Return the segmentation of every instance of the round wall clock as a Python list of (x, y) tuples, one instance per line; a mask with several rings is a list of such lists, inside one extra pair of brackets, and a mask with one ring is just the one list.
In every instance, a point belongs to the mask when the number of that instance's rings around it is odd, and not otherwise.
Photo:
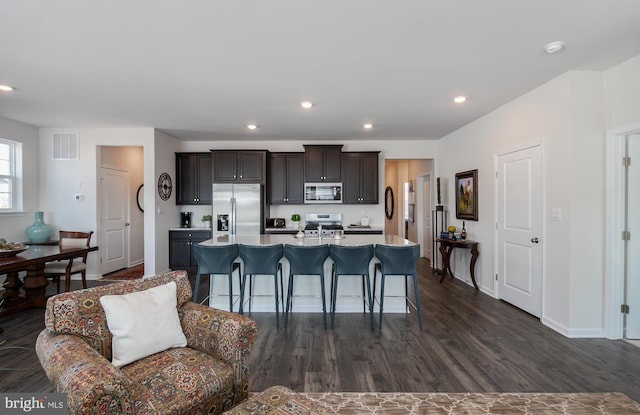
[(394, 200), (393, 191), (391, 187), (387, 186), (385, 190), (385, 215), (388, 220), (392, 219), (394, 211)]
[(158, 191), (159, 195), (162, 200), (168, 200), (171, 195), (172, 191), (172, 182), (171, 178), (167, 172), (160, 174), (158, 181)]

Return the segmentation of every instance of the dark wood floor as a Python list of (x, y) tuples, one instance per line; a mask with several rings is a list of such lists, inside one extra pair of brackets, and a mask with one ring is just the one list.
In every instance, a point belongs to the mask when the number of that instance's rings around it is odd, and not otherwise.
[[(426, 260), (420, 260), (418, 269), (424, 322), (424, 331), (420, 332), (415, 314), (386, 314), (382, 331), (369, 331), (367, 318), (360, 314), (337, 314), (335, 330), (322, 328), (322, 314), (295, 314), (288, 329), (276, 329), (273, 313), (255, 313), (251, 315), (260, 325), (259, 339), (253, 351), (250, 378), (250, 390), (260, 391), (278, 383), (298, 391), (315, 392), (335, 391), (476, 392), (621, 392), (640, 402), (640, 348), (624, 342), (601, 339), (569, 339), (542, 325), (539, 320), (505, 303), (478, 292), (460, 281), (447, 279), (442, 285), (430, 271)], [(43, 327), (43, 310), (29, 310), (18, 315), (3, 318), (0, 322), (5, 331), (0, 337), (7, 340), (7, 344), (25, 346), (28, 350), (0, 351), (0, 368), (13, 367), (21, 370), (3, 372), (0, 381), (0, 392), (44, 392), (52, 390), (36, 358), (33, 347), (37, 334)]]

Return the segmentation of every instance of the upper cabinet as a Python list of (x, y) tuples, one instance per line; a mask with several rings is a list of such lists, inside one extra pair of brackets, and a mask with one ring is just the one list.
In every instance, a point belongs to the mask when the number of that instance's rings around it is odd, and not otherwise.
[(305, 172), (304, 176), (306, 182), (340, 182), (342, 178), (341, 171), (341, 153), (342, 145), (304, 145), (305, 151), (305, 158), (304, 162), (305, 168)]
[(303, 197), (304, 159), (304, 153), (270, 153), (269, 160), (269, 204), (300, 204), (304, 203)]
[(213, 183), (232, 183), (236, 182), (253, 183), (265, 183), (266, 173), (266, 150), (212, 150), (213, 164)]
[(176, 153), (176, 205), (187, 205), (212, 204), (212, 182), (211, 153)]
[(350, 204), (378, 204), (378, 152), (343, 152), (342, 157), (343, 191), (343, 203)]

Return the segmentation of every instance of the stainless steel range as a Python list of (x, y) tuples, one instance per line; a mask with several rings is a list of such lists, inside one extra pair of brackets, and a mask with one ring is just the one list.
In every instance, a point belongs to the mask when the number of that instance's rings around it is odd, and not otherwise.
[(342, 221), (342, 214), (336, 213), (329, 214), (306, 214), (305, 219), (306, 225), (304, 230), (305, 236), (316, 236), (320, 235), (333, 236), (335, 233), (343, 230)]

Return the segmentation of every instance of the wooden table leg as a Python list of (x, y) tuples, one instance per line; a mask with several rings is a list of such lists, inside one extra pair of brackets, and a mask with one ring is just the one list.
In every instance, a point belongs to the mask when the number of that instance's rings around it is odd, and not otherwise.
[(475, 270), (475, 264), (477, 259), (479, 255), (478, 247), (477, 244), (474, 244), (471, 249), (472, 257), (470, 263), (470, 274), (473, 284), (475, 287), (475, 289), (479, 291), (479, 288), (476, 282), (474, 270)]
[(442, 274), (440, 281), (440, 282), (444, 282), (443, 281), (448, 272), (451, 277), (453, 277), (453, 274), (450, 267), (450, 256), (453, 249), (453, 247), (446, 248), (445, 246), (441, 245), (439, 249), (441, 253), (443, 263)]
[(23, 285), (23, 289), (25, 293), (25, 298), (29, 299), (34, 306), (39, 307), (46, 307), (47, 298), (46, 295), (46, 289), (48, 282), (44, 273), (44, 264), (37, 264), (35, 265), (31, 265), (27, 267), (27, 274), (24, 279)]
[(441, 255), (442, 261), (442, 274), (440, 279), (440, 283), (442, 283), (446, 275), (446, 269), (448, 262), (447, 254), (446, 253), (446, 248), (442, 245), (440, 245), (438, 249), (439, 249)]
[[(12, 273), (8, 273), (7, 279), (11, 288), (10, 293), (11, 297), (7, 297), (7, 302), (2, 310), (1, 315), (8, 315), (13, 314), (22, 310), (34, 307), (46, 307), (47, 298), (46, 293), (47, 280), (44, 274), (44, 264), (37, 264), (26, 267), (27, 274), (22, 284), (17, 276), (18, 272)], [(20, 285), (25, 295), (20, 295)], [(18, 290), (13, 288), (18, 286)]]

